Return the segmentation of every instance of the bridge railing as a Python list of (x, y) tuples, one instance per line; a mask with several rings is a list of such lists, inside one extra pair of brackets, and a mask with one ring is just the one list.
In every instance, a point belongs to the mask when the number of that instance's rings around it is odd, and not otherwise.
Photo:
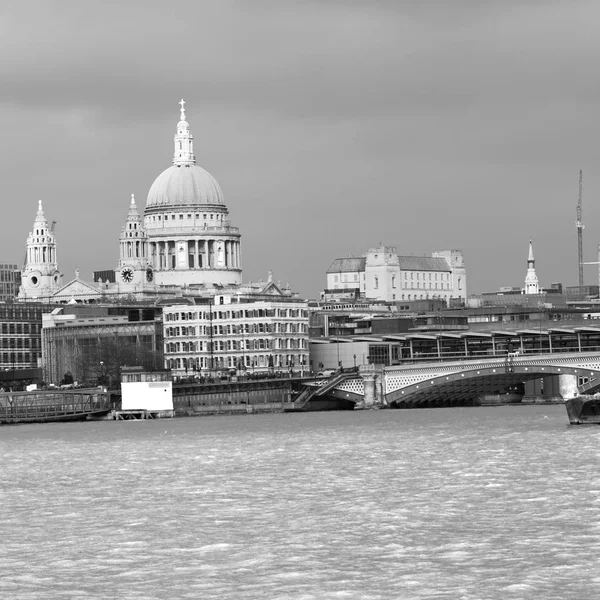
[(500, 359), (525, 357), (533, 357), (537, 356), (564, 353), (589, 353), (600, 352), (600, 346), (586, 346), (582, 345), (581, 349), (569, 347), (545, 348), (533, 348), (518, 349), (512, 352), (508, 352), (505, 350), (496, 352), (486, 351), (470, 351), (467, 355), (463, 352), (442, 352), (438, 354), (437, 352), (418, 352), (414, 353), (412, 358), (406, 357), (394, 361), (392, 365), (427, 362), (454, 361), (464, 359), (474, 360), (479, 359)]
[(34, 420), (45, 420), (110, 411), (112, 407), (110, 394), (96, 390), (83, 391), (31, 392), (0, 393), (0, 423)]

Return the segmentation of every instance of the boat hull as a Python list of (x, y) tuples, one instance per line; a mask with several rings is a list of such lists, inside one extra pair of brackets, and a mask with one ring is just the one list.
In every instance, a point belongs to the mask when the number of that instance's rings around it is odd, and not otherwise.
[(570, 424), (576, 425), (585, 424), (596, 424), (600, 425), (600, 395), (589, 396), (583, 395), (565, 400), (565, 404)]

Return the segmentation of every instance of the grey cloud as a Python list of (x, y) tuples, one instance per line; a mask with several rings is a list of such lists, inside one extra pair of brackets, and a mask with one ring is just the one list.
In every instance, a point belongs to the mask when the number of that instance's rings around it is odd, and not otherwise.
[[(518, 283), (524, 275), (526, 240), (540, 228), (536, 249), (541, 275), (572, 282), (574, 254), (570, 231), (574, 178), (581, 165), (587, 172), (589, 194), (598, 186), (593, 170), (598, 163), (596, 113), (600, 91), (593, 75), (599, 44), (595, 30), (600, 7), (590, 2), (363, 1), (80, 2), (63, 0), (59, 2), (19, 2), (0, 8), (0, 32), (5, 50), (0, 57), (0, 121), (6, 142), (0, 150), (0, 172), (8, 197), (20, 199), (14, 215), (21, 225), (4, 232), (1, 259), (23, 246), (38, 196), (48, 200), (48, 211), (58, 213), (61, 264), (72, 271), (76, 254), (80, 269), (103, 268), (116, 262), (118, 234), (132, 190), (142, 200), (154, 177), (169, 164), (178, 98), (185, 96), (199, 159), (221, 182), (234, 219), (244, 233), (244, 261), (247, 278), (258, 278), (270, 265), (303, 293), (314, 295), (323, 284), (323, 271), (337, 253), (346, 254), (386, 240), (405, 252), (426, 252), (441, 245), (465, 247), (474, 285), (484, 289)], [(81, 206), (95, 216), (87, 251), (79, 248)], [(586, 234), (593, 240), (595, 208), (590, 201)], [(547, 209), (564, 201), (564, 208)]]

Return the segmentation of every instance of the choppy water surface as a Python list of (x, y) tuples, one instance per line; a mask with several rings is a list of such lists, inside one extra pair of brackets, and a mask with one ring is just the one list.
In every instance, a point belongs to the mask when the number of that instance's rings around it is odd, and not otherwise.
[(177, 419), (168, 421), (81, 423), (0, 427), (0, 597), (37, 600), (53, 598), (152, 599), (182, 598), (349, 599), (591, 599), (600, 597), (600, 427), (569, 427), (563, 406), (258, 415)]

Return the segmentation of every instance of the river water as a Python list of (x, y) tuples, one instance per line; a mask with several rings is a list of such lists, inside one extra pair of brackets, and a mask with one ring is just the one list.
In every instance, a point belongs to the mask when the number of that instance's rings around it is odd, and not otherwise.
[(22, 425), (0, 427), (0, 598), (21, 599), (392, 599), (596, 599), (600, 592), (600, 427), (569, 427), (564, 406), (509, 407), (255, 415), (150, 421)]

